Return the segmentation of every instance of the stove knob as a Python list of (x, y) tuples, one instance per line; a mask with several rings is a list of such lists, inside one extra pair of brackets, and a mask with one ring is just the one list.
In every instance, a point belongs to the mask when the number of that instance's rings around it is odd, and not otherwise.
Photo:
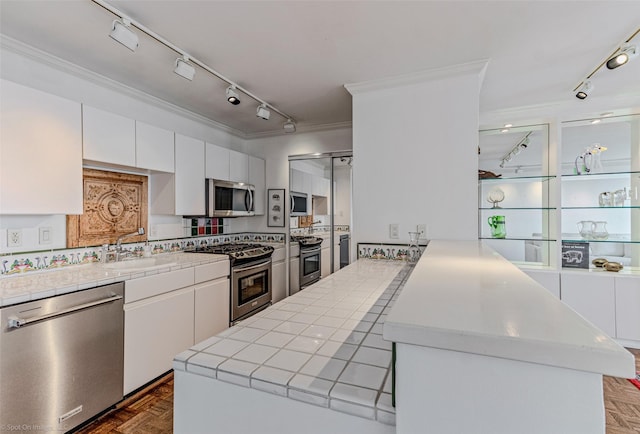
[(243, 252), (239, 252), (238, 251), (237, 256), (244, 256), (244, 253)]

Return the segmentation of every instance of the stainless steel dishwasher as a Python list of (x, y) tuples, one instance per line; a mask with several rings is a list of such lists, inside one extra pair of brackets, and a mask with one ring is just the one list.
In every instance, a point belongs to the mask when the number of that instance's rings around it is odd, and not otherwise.
[(2, 330), (0, 337), (0, 431), (39, 432), (66, 432), (113, 405), (123, 398), (123, 356), (124, 326), (123, 303), (124, 283), (117, 283), (86, 290), (6, 307), (0, 310)]

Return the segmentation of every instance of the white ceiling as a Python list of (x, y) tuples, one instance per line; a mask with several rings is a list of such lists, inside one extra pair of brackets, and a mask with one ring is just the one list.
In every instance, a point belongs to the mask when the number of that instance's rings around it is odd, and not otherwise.
[[(559, 107), (584, 113), (601, 109), (603, 98), (640, 104), (640, 59), (614, 71), (602, 69), (592, 78), (596, 88), (588, 99), (580, 102), (573, 95), (572, 89), (640, 26), (640, 1), (371, 1), (240, 1), (112, 0), (110, 4), (248, 90), (295, 118), (300, 128), (344, 123), (351, 121), (351, 97), (342, 85), (486, 59), (490, 60), (480, 94), (481, 116), (522, 107)], [(245, 96), (238, 107), (227, 104), (224, 93), (228, 85), (199, 68), (192, 83), (172, 73), (177, 54), (140, 32), (140, 46), (134, 54), (108, 37), (113, 15), (90, 0), (0, 0), (0, 33), (33, 46), (68, 61), (226, 125), (246, 137), (282, 131), (283, 118), (274, 112), (268, 122), (255, 117), (256, 103)]]

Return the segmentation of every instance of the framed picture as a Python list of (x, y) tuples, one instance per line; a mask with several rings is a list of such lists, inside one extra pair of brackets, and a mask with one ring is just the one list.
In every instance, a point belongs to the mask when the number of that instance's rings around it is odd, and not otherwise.
[(286, 206), (285, 197), (285, 189), (268, 189), (268, 221), (267, 225), (270, 227), (285, 227), (285, 210)]

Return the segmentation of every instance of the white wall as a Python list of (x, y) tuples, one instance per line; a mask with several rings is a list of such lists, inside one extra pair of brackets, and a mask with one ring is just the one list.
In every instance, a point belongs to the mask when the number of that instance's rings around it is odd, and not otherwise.
[[(346, 86), (353, 95), (353, 179), (354, 229), (356, 242), (408, 242), (408, 231), (415, 231), (417, 224), (427, 224), (427, 239), (477, 239), (477, 178), (478, 108), (480, 81), (485, 63), (478, 68), (462, 73), (456, 72), (393, 80), (376, 84), (366, 83)], [(389, 238), (389, 226), (392, 222), (400, 225), (398, 240)]]
[(334, 190), (336, 198), (334, 198), (335, 208), (335, 214), (334, 221), (336, 225), (351, 225), (351, 176), (351, 169), (348, 165), (334, 168), (334, 175), (336, 187)]

